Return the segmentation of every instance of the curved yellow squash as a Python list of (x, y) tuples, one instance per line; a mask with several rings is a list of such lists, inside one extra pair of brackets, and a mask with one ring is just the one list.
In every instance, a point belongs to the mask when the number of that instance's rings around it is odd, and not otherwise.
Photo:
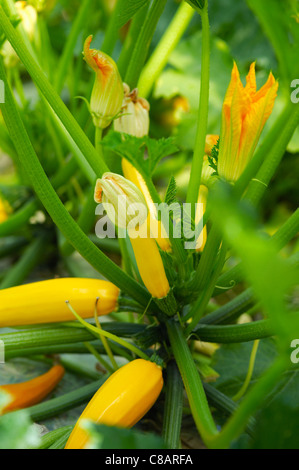
[(104, 280), (81, 278), (62, 278), (58, 279), (50, 280), (0, 290), (0, 327), (7, 327), (57, 322), (73, 321), (74, 317), (65, 303), (68, 300), (77, 313), (84, 318), (89, 318), (93, 316), (97, 297), (99, 297), (97, 308), (98, 310), (98, 315), (105, 315), (115, 310), (119, 294), (119, 289), (113, 284)]
[(4, 385), (0, 385), (0, 391), (4, 391), (10, 395), (11, 399), (10, 403), (2, 410), (1, 414), (29, 407), (38, 403), (39, 403), (54, 389), (64, 376), (65, 370), (61, 365), (55, 365), (46, 373), (26, 382)]
[(90, 420), (96, 423), (126, 428), (130, 428), (138, 422), (149, 410), (154, 404), (162, 390), (163, 384), (162, 370), (158, 365), (152, 362), (141, 359), (137, 359), (125, 365), (115, 372), (100, 388), (91, 400), (85, 409), (77, 422), (73, 431), (70, 436), (65, 448), (68, 449), (83, 449), (88, 442), (88, 434), (80, 427), (82, 420)]

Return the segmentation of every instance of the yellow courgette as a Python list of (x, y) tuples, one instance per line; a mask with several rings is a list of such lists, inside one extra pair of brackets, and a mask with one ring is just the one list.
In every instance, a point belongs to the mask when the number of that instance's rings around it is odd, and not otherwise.
[(99, 298), (97, 306), (97, 311), (98, 315), (105, 315), (110, 313), (116, 309), (119, 293), (119, 289), (113, 284), (104, 280), (81, 278), (62, 278), (45, 281), (14, 287), (8, 289), (0, 290), (0, 327), (7, 327), (36, 324), (71, 321), (75, 319), (66, 304), (67, 299), (77, 313), (84, 318), (91, 318), (94, 314), (96, 299)]
[(73, 431), (66, 445), (65, 449), (83, 449), (88, 442), (88, 434), (81, 427), (83, 420), (90, 420), (94, 422), (117, 427), (130, 428), (136, 424), (149, 410), (154, 404), (162, 390), (163, 384), (162, 370), (157, 364), (143, 359), (137, 359), (125, 365), (115, 372), (100, 388), (91, 400), (85, 409), (77, 422)]

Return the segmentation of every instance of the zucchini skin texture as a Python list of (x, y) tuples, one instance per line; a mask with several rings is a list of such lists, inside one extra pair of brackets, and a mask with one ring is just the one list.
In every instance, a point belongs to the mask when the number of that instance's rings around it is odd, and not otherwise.
[(4, 414), (13, 411), (29, 407), (41, 402), (58, 384), (64, 376), (65, 370), (61, 365), (55, 365), (46, 373), (26, 382), (4, 385), (0, 386), (0, 391), (3, 391), (10, 395), (11, 399), (10, 403), (4, 407), (0, 414)]
[(93, 317), (97, 297), (100, 297), (97, 306), (98, 315), (105, 315), (110, 313), (116, 309), (118, 297), (120, 292), (118, 288), (113, 284), (104, 280), (81, 278), (61, 278), (52, 280), (38, 282), (0, 290), (0, 327), (8, 327), (47, 323), (73, 321), (74, 317), (66, 304), (67, 299), (79, 315), (84, 318), (89, 318)]
[(126, 428), (130, 428), (136, 424), (150, 409), (158, 398), (163, 387), (163, 382), (162, 369), (155, 363), (141, 359), (136, 359), (117, 370), (100, 388), (91, 400), (85, 409), (77, 422), (73, 431), (66, 445), (65, 449), (84, 449), (88, 441), (88, 435), (81, 427), (82, 420), (90, 420), (96, 423), (111, 426)]

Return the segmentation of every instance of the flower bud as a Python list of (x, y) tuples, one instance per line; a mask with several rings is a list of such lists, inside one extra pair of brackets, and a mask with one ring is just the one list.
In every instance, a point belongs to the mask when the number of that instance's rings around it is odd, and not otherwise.
[(147, 218), (147, 214), (148, 212), (145, 200), (140, 190), (133, 183), (122, 176), (108, 172), (103, 175), (103, 177), (97, 180), (95, 191), (95, 201), (98, 203), (102, 203), (110, 220), (117, 226), (126, 230), (131, 221), (135, 221), (138, 215), (138, 225), (142, 225)]
[(209, 187), (214, 183), (216, 179), (215, 178), (213, 175), (214, 173), (214, 169), (211, 167), (209, 162), (206, 156), (205, 155), (203, 163), (201, 179), (201, 183), (206, 186)]
[(114, 123), (114, 127), (115, 131), (132, 135), (138, 137), (142, 137), (148, 135), (149, 131), (149, 112), (150, 106), (147, 100), (138, 97), (138, 89), (134, 89), (131, 93), (128, 85), (124, 84), (124, 91), (125, 95), (122, 106), (122, 112), (119, 118), (115, 119)]
[(112, 121), (118, 114), (120, 112), (123, 101), (124, 94), (123, 85), (117, 66), (111, 57), (104, 53), (94, 49), (90, 49), (90, 45), (92, 40), (92, 36), (89, 36), (85, 41), (83, 54), (86, 62), (95, 72), (96, 76), (90, 102), (90, 109), (93, 120), (95, 126), (103, 129), (109, 126)]

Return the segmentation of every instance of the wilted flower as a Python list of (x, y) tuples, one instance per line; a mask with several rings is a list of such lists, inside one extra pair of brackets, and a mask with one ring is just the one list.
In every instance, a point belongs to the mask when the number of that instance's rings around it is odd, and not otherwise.
[(278, 88), (278, 84), (271, 72), (265, 85), (257, 92), (256, 87), (255, 63), (253, 63), (247, 76), (245, 88), (241, 82), (239, 72), (236, 64), (234, 64), (231, 80), (226, 95), (223, 106), (222, 117), (222, 126), (221, 130), (218, 163), (218, 172), (220, 176), (229, 181), (236, 181), (242, 173), (252, 157), (265, 124), (272, 112)]
[(135, 89), (130, 92), (128, 85), (124, 84), (124, 94), (125, 94), (122, 106), (122, 113), (119, 118), (115, 119), (114, 124), (114, 129), (119, 132), (129, 134), (137, 137), (141, 137), (148, 135), (150, 122), (149, 119), (149, 112), (150, 106), (147, 100), (143, 98), (138, 97), (138, 89)]
[(111, 57), (104, 53), (94, 49), (90, 49), (90, 45), (92, 40), (92, 36), (89, 36), (85, 41), (83, 54), (85, 59), (88, 64), (95, 72), (96, 76), (90, 102), (90, 109), (95, 126), (103, 129), (107, 127), (118, 114), (120, 112), (124, 96), (123, 85), (117, 66)]

